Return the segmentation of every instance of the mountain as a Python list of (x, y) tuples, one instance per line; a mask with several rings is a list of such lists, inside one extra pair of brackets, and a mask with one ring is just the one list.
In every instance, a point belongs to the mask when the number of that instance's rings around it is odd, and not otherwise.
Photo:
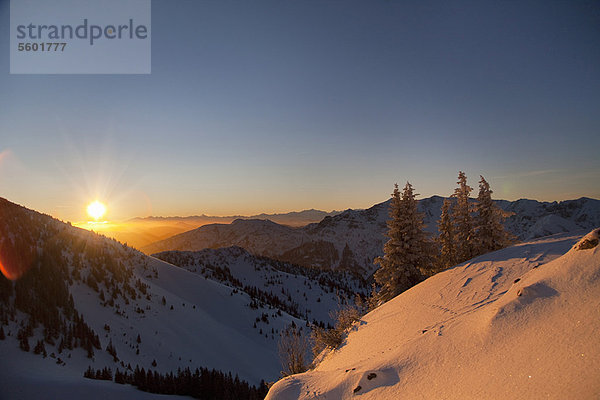
[(328, 212), (312, 209), (296, 212), (269, 214), (264, 213), (252, 216), (209, 216), (205, 215), (181, 217), (153, 217), (135, 218), (124, 221), (114, 221), (103, 223), (86, 222), (75, 225), (82, 228), (95, 231), (116, 239), (137, 248), (140, 248), (149, 244), (183, 232), (191, 230), (208, 224), (219, 223), (227, 224), (237, 219), (252, 219), (269, 220), (284, 225), (295, 227), (302, 226), (319, 221), (328, 216), (333, 216), (341, 213), (337, 211)]
[[(382, 253), (388, 217), (389, 200), (365, 210), (347, 210), (337, 215), (325, 217), (322, 221), (302, 227), (293, 228), (262, 220), (236, 220), (229, 224), (210, 224), (151, 244), (141, 249), (148, 254), (170, 250), (185, 250), (194, 251), (209, 248), (240, 246), (257, 255), (262, 255), (300, 265), (332, 269), (347, 270), (364, 277), (369, 276), (374, 270), (373, 260)], [(505, 201), (501, 200), (496, 202), (509, 216), (505, 222), (506, 227), (522, 241), (557, 233), (591, 229), (600, 224), (600, 200), (582, 198), (577, 200), (550, 203), (531, 200)], [(419, 201), (419, 210), (423, 213), (427, 231), (435, 235), (444, 197), (434, 196)]]
[(240, 217), (243, 219), (267, 219), (276, 223), (296, 227), (305, 225), (321, 221), (323, 218), (337, 215), (341, 213), (341, 211), (335, 211), (327, 212), (319, 210), (311, 209), (309, 210), (305, 210), (298, 212), (294, 212), (270, 214), (263, 213), (248, 217)]
[(340, 211), (333, 211), (329, 212), (313, 209), (297, 211), (283, 213), (263, 213), (250, 216), (212, 216), (204, 215), (187, 216), (183, 217), (179, 216), (169, 217), (153, 216), (132, 218), (127, 222), (165, 222), (169, 221), (178, 222), (182, 222), (192, 224), (202, 223), (203, 224), (220, 222), (223, 223), (229, 223), (237, 219), (255, 219), (270, 220), (277, 223), (290, 226), (303, 226), (313, 222), (317, 222), (328, 216), (333, 216), (342, 212)]
[(597, 343), (597, 333), (600, 328), (600, 245), (600, 228), (583, 237), (562, 235), (531, 241), (482, 256), (434, 276), (405, 292), (361, 318), (349, 332), (343, 344), (335, 351), (326, 350), (318, 357), (320, 361), (314, 370), (284, 378), (270, 389), (267, 399), (347, 399), (357, 397), (362, 399), (435, 398), (453, 399), (498, 398), (522, 399), (543, 398), (561, 399), (565, 398), (594, 399), (600, 397), (600, 348)]
[[(328, 321), (323, 311), (314, 309), (316, 305), (323, 305), (323, 309), (334, 307), (339, 293), (350, 290), (337, 283), (338, 275), (307, 270), (264, 258), (257, 258), (238, 248), (189, 255), (195, 260), (182, 268), (144, 254), (112, 239), (74, 227), (0, 198), (0, 268), (5, 276), (0, 276), (0, 381), (3, 389), (0, 398), (33, 398), (35, 393), (26, 387), (48, 387), (50, 393), (68, 393), (106, 385), (83, 378), (84, 371), (90, 368), (96, 371), (108, 370), (128, 382), (149, 391), (157, 390), (159, 380), (166, 393), (174, 393), (175, 381), (197, 382), (199, 386), (188, 390), (190, 395), (200, 387), (217, 397), (224, 390), (246, 398), (258, 398), (265, 387), (263, 381), (278, 378), (280, 369), (277, 343), (281, 329), (292, 323), (304, 328), (307, 315), (322, 324)], [(118, 398), (129, 398), (132, 388), (115, 385), (106, 390)], [(177, 260), (177, 255), (171, 254), (171, 260)], [(41, 372), (29, 375), (28, 370)]]
[(496, 202), (502, 209), (512, 214), (506, 221), (507, 228), (523, 240), (547, 236), (552, 234), (582, 230), (590, 230), (600, 225), (600, 200), (584, 198), (559, 202), (541, 202), (522, 199), (513, 202), (501, 201)]

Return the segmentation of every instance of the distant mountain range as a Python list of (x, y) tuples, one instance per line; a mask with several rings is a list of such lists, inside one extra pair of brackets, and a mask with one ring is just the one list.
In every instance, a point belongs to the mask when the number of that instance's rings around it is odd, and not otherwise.
[[(190, 251), (233, 246), (243, 247), (253, 254), (265, 256), (305, 266), (335, 269), (348, 270), (366, 277), (374, 271), (373, 259), (382, 254), (390, 200), (364, 210), (348, 210), (333, 216), (326, 216), (322, 221), (301, 227), (286, 226), (267, 220), (252, 219), (248, 220), (238, 219), (229, 224), (210, 224), (142, 247), (142, 251), (149, 254), (170, 250), (186, 250)], [(497, 200), (496, 204), (510, 215), (505, 222), (506, 228), (521, 240), (526, 240), (558, 233), (588, 230), (600, 225), (600, 200), (587, 198), (559, 202), (542, 202), (526, 199), (514, 201)], [(444, 198), (439, 196), (419, 200), (419, 209), (424, 215), (425, 228), (434, 235), (438, 234), (437, 226)]]
[(296, 212), (269, 214), (264, 213), (251, 216), (210, 216), (206, 215), (165, 217), (155, 216), (134, 218), (129, 220), (117, 222), (113, 221), (105, 224), (94, 224), (82, 223), (76, 225), (85, 229), (90, 229), (116, 239), (136, 248), (140, 248), (160, 240), (209, 224), (217, 223), (228, 224), (238, 219), (253, 219), (270, 220), (282, 225), (294, 227), (302, 226), (320, 221), (327, 216), (334, 216), (342, 212), (338, 211), (326, 212), (312, 209)]
[(138, 217), (129, 220), (129, 222), (157, 222), (174, 221), (195, 224), (199, 222), (204, 223), (212, 223), (216, 222), (229, 223), (237, 219), (267, 219), (283, 225), (296, 226), (303, 226), (309, 223), (317, 222), (328, 216), (333, 216), (341, 213), (343, 211), (333, 211), (329, 212), (313, 209), (307, 210), (284, 213), (273, 213), (271, 214), (263, 213), (250, 216), (211, 216), (205, 215), (164, 217), (160, 216)]

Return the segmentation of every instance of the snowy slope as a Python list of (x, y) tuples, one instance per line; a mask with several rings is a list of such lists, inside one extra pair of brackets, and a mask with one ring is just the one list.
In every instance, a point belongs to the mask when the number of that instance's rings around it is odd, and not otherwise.
[[(279, 375), (280, 367), (276, 344), (279, 338), (278, 332), (293, 321), (303, 323), (283, 312), (262, 305), (254, 309), (248, 306), (253, 299), (247, 294), (231, 288), (169, 264), (146, 256), (148, 263), (137, 267), (134, 275), (147, 285), (146, 294), (126, 304), (121, 300), (116, 302), (114, 307), (103, 305), (97, 292), (85, 284), (74, 282), (70, 289), (78, 312), (84, 316), (86, 322), (100, 337), (102, 350), (97, 350), (93, 360), (86, 358), (83, 349), (64, 351), (60, 358), (67, 363), (76, 365), (79, 378), (88, 364), (97, 369), (109, 366), (114, 369), (129, 364), (164, 372), (175, 371), (179, 368), (189, 368), (205, 367), (233, 373), (256, 385), (263, 379), (276, 379)], [(116, 364), (104, 350), (110, 341), (114, 343), (120, 361)], [(3, 328), (14, 336), (18, 329), (17, 323), (11, 321)], [(39, 327), (30, 343), (34, 344), (37, 338), (43, 338)], [(56, 347), (46, 344), (47, 352), (58, 354)], [(264, 315), (268, 316), (267, 322), (260, 321), (254, 329), (255, 321)], [(9, 341), (2, 341), (0, 347), (16, 345)], [(105, 324), (110, 325), (110, 333), (104, 329)], [(135, 341), (139, 334), (141, 339), (140, 345)], [(157, 367), (150, 365), (156, 359)], [(161, 304), (164, 296), (166, 305)]]
[(14, 345), (8, 346), (0, 345), (1, 352), (0, 363), (0, 400), (20, 400), (27, 399), (46, 400), (69, 399), (104, 400), (150, 400), (185, 399), (190, 397), (159, 395), (140, 391), (130, 385), (119, 385), (112, 382), (86, 379), (81, 378), (81, 371), (72, 365), (60, 366), (51, 358), (42, 359), (37, 355), (23, 352)]
[(252, 293), (257, 292), (256, 296), (296, 317), (313, 322), (333, 323), (328, 312), (337, 308), (339, 303), (346, 298), (353, 299), (354, 295), (362, 289), (352, 285), (352, 280), (343, 274), (330, 271), (312, 270), (263, 257), (256, 257), (240, 247), (231, 247), (216, 249), (207, 249), (196, 252), (187, 252), (175, 251), (159, 253), (154, 256), (183, 268), (188, 271), (235, 288)]
[[(148, 254), (170, 250), (189, 250), (193, 251), (209, 248), (240, 246), (254, 254), (267, 256), (301, 265), (353, 271), (367, 278), (374, 270), (373, 259), (381, 254), (386, 238), (389, 200), (365, 210), (347, 210), (338, 215), (324, 218), (321, 222), (308, 225), (302, 228), (292, 228), (261, 220), (239, 220), (229, 224), (213, 224), (174, 236), (141, 249)], [(532, 200), (497, 201), (498, 205), (511, 215), (505, 222), (507, 229), (523, 241), (558, 233), (571, 232), (583, 229), (588, 230), (600, 225), (600, 200), (582, 198), (577, 200), (549, 203), (544, 203)], [(426, 229), (433, 234), (437, 234), (437, 226), (444, 198), (435, 196), (419, 200), (419, 210), (423, 213)]]
[(598, 342), (600, 299), (600, 248), (597, 244), (600, 230), (596, 230), (578, 243), (588, 241), (586, 246), (572, 246), (581, 237), (555, 236), (525, 243), (482, 256), (433, 277), (403, 293), (361, 319), (339, 350), (322, 354), (323, 360), (314, 370), (282, 379), (271, 388), (267, 399), (347, 399), (356, 397), (363, 399), (429, 399), (433, 398), (456, 399), (500, 398), (523, 399), (541, 398), (564, 399), (594, 399), (600, 396), (600, 348)]
[(600, 200), (585, 198), (560, 202), (539, 202), (531, 200), (519, 200), (512, 202), (500, 201), (496, 202), (501, 208), (513, 215), (507, 219), (506, 224), (507, 228), (521, 239), (526, 240), (546, 236), (557, 233), (569, 232), (579, 229), (589, 230), (600, 225)]
[[(158, 260), (154, 259), (149, 262), (149, 267), (158, 271), (158, 277), (146, 278), (141, 268), (139, 274), (148, 286), (151, 301), (143, 298), (128, 305), (120, 305), (124, 315), (115, 315), (114, 310), (99, 305), (97, 293), (83, 285), (73, 288), (75, 300), (91, 326), (98, 332), (104, 332), (102, 326), (110, 320), (111, 331), (105, 340), (112, 338), (119, 356), (126, 363), (138, 363), (150, 368), (154, 358), (158, 363), (157, 370), (167, 372), (184, 366), (194, 367), (201, 366), (236, 373), (242, 378), (256, 384), (262, 379), (272, 379), (278, 376), (280, 369), (276, 347), (278, 336), (270, 333), (271, 328), (280, 330), (294, 319), (286, 314), (277, 315), (276, 311), (261, 307), (254, 310), (247, 306), (252, 300), (246, 293), (240, 292), (232, 295), (233, 289)], [(256, 318), (264, 313), (269, 314), (269, 324), (263, 324), (262, 328), (270, 334), (266, 337), (253, 327)], [(135, 341), (139, 333), (141, 337), (140, 354), (136, 355), (137, 345)], [(162, 297), (167, 301), (162, 306)], [(135, 312), (140, 308), (144, 313)]]

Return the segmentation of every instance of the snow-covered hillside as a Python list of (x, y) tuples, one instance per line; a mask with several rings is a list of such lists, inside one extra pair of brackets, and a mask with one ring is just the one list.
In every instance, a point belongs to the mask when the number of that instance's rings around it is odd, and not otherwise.
[(27, 399), (44, 400), (69, 399), (104, 400), (181, 400), (189, 397), (161, 395), (143, 392), (130, 385), (118, 385), (113, 382), (87, 379), (82, 378), (80, 367), (73, 364), (63, 365), (57, 365), (55, 359), (51, 358), (42, 359), (39, 355), (24, 352), (17, 347), (8, 346), (0, 342), (0, 371), (0, 400), (23, 400)]
[(332, 323), (329, 313), (347, 299), (352, 300), (355, 294), (365, 289), (352, 285), (354, 281), (345, 274), (301, 267), (263, 257), (258, 257), (239, 247), (231, 247), (216, 249), (207, 249), (196, 252), (175, 251), (159, 253), (154, 256), (186, 270), (251, 294), (256, 301), (254, 306), (261, 302), (265, 305), (273, 306), (291, 315), (320, 325)]
[[(366, 278), (374, 271), (373, 259), (382, 253), (385, 236), (389, 205), (389, 200), (365, 210), (347, 210), (338, 215), (324, 218), (321, 222), (308, 225), (302, 228), (293, 228), (262, 220), (237, 220), (230, 224), (214, 224), (201, 227), (146, 246), (142, 250), (148, 254), (171, 250), (183, 250), (194, 251), (209, 248), (240, 246), (257, 255), (262, 255), (301, 265), (352, 271)], [(507, 228), (522, 241), (553, 234), (591, 229), (600, 224), (600, 200), (582, 198), (577, 200), (549, 203), (530, 200), (506, 201), (497, 201), (498, 205), (510, 215), (505, 223)], [(419, 200), (419, 210), (423, 213), (426, 229), (433, 234), (437, 234), (437, 226), (444, 198), (435, 196)]]
[(597, 340), (600, 327), (600, 230), (596, 230), (584, 237), (558, 235), (521, 244), (482, 256), (432, 277), (405, 292), (363, 317), (355, 326), (340, 349), (323, 353), (321, 362), (314, 370), (285, 378), (271, 388), (267, 399), (349, 399), (354, 397), (368, 399), (468, 399), (495, 398), (527, 399), (540, 398), (563, 399), (597, 399), (600, 395), (600, 347)]
[(506, 221), (507, 228), (522, 240), (526, 240), (566, 232), (571, 232), (575, 230), (590, 230), (600, 225), (600, 200), (585, 198), (559, 202), (540, 202), (524, 199), (512, 202), (502, 201), (496, 202), (502, 209), (513, 214)]

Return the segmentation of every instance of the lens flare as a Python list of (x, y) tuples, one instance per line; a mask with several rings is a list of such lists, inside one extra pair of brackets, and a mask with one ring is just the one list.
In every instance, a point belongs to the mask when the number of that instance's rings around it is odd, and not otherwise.
[(22, 274), (20, 271), (13, 271), (4, 266), (4, 265), (0, 259), (0, 271), (7, 279), (11, 280), (15, 280), (19, 278)]
[(106, 211), (106, 206), (100, 202), (96, 200), (88, 205), (87, 210), (88, 215), (97, 221), (105, 215)]

